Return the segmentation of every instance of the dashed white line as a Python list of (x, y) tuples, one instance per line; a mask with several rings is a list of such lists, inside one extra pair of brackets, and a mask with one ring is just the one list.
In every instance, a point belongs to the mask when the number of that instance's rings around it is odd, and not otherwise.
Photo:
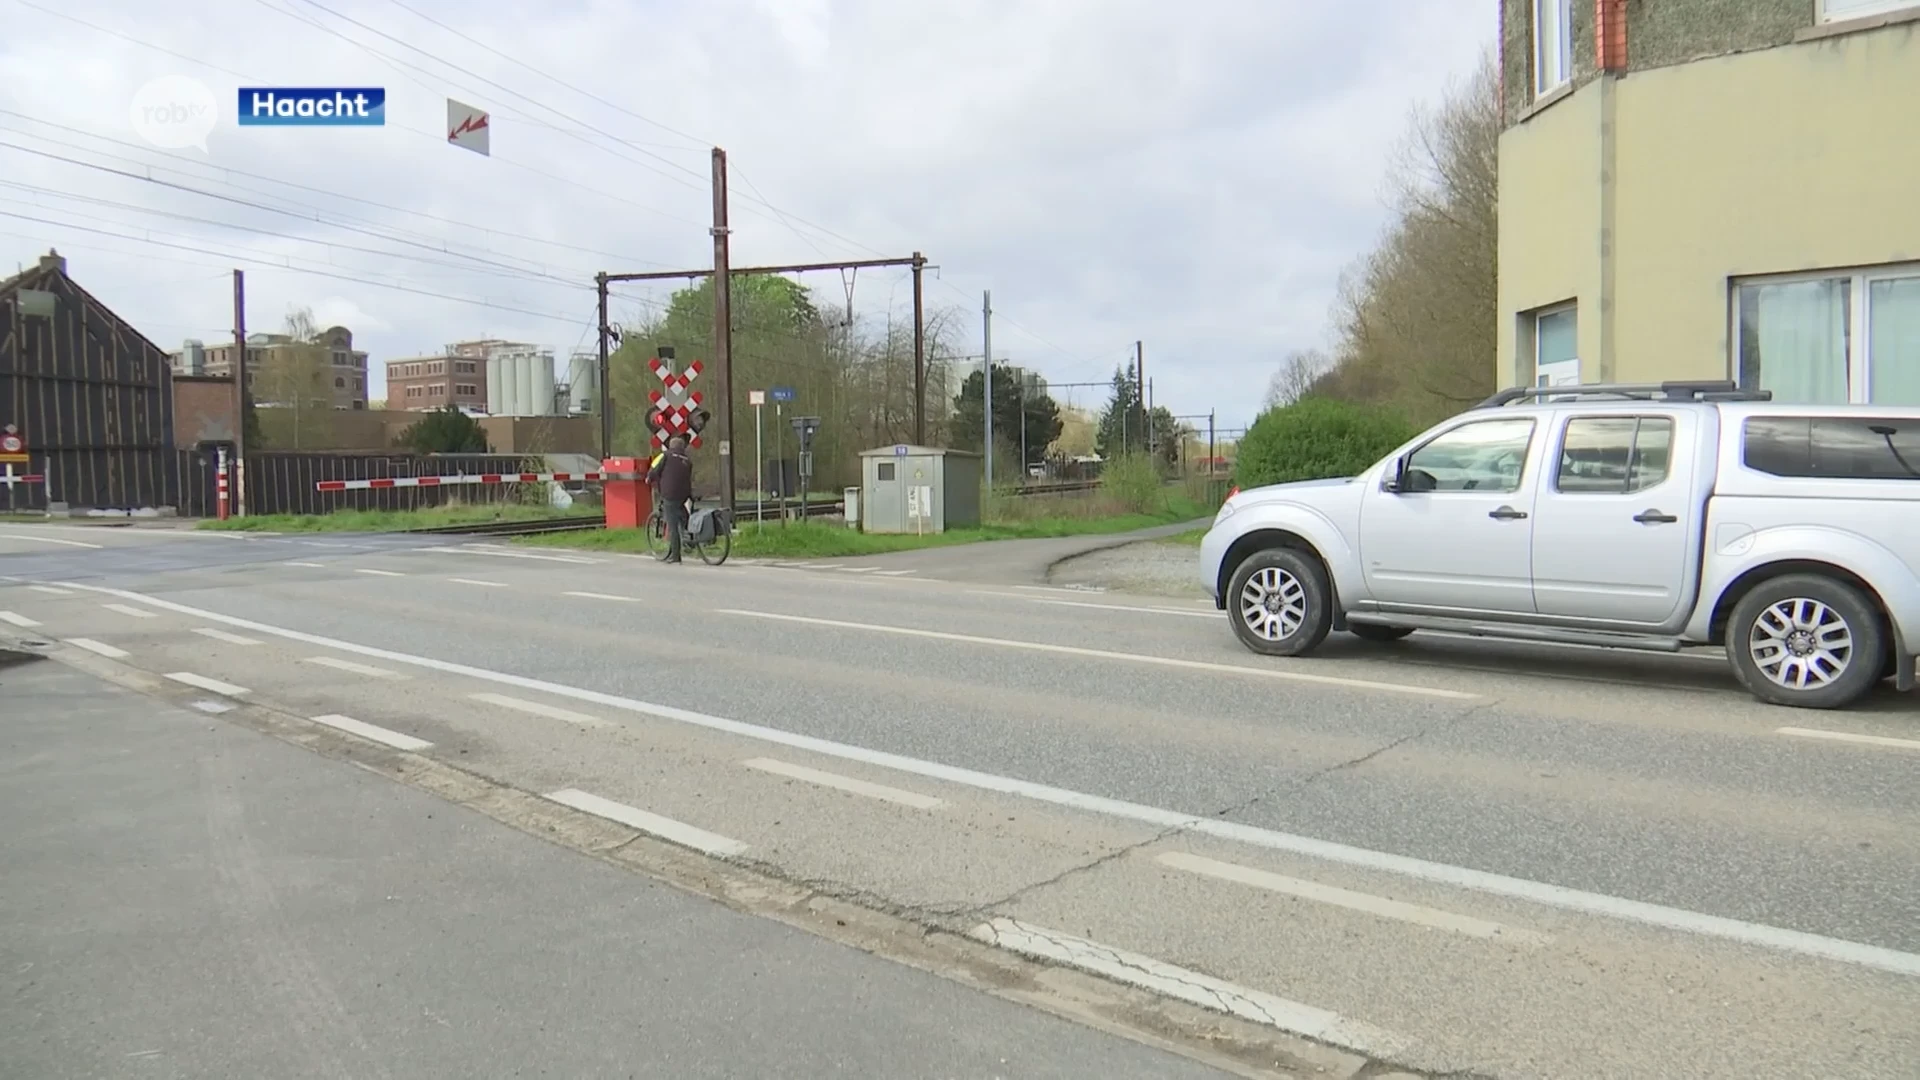
[(569, 597), (622, 602), (641, 602), (641, 598), (585, 591), (568, 591), (561, 594)]
[(199, 700), (191, 703), (191, 707), (203, 712), (211, 714), (221, 714), (232, 710), (236, 707), (230, 703), (211, 700)]
[(463, 547), (431, 547), (415, 549), (422, 552), (479, 555), (527, 560), (566, 563), (580, 565), (597, 565), (602, 560), (572, 556), (550, 555), (499, 549), (490, 547), (465, 546)]
[(748, 850), (747, 844), (684, 823), (575, 789), (565, 789), (544, 796), (549, 800), (620, 823), (676, 844), (716, 857), (739, 856)]
[(877, 571), (877, 576), (887, 576), (891, 577), (911, 575), (918, 571), (910, 569), (902, 569), (900, 570), (881, 570)]
[(0, 534), (0, 539), (9, 539), (91, 549), (101, 549), (103, 545), (73, 540), (51, 537), (20, 534)]
[(363, 722), (347, 716), (334, 714), (311, 717), (314, 722), (405, 751), (417, 751), (430, 748), (432, 743), (406, 734)]
[(325, 568), (325, 564), (305, 561), (287, 561), (284, 565), (303, 568)]
[(165, 675), (169, 679), (203, 690), (228, 696), (240, 696), (251, 692), (246, 688), (189, 672), (176, 672)]
[(840, 566), (834, 568), (840, 572), (844, 572), (860, 574), (871, 573), (880, 569), (879, 567), (867, 566), (856, 567), (852, 566)]
[(1494, 922), (1327, 885), (1182, 852), (1170, 852), (1159, 855), (1157, 861), (1169, 867), (1382, 917), (1469, 936), (1537, 947), (1550, 943), (1550, 936)]
[(1815, 729), (1785, 727), (1777, 729), (1776, 733), (1791, 736), (1911, 750), (1920, 750), (1920, 740), (1916, 740)]
[(66, 643), (110, 659), (122, 659), (129, 656), (128, 652), (111, 645), (88, 638), (73, 638), (66, 639)]
[(454, 583), (482, 587), (507, 587), (505, 583), (485, 580), (456, 577), (447, 579)]
[(81, 591), (127, 599), (198, 619), (215, 621), (292, 641), (639, 714), (797, 750), (1123, 820), (1215, 838), (1580, 913), (1920, 978), (1920, 954), (1874, 945), (1442, 863), (1137, 803), (927, 760), (586, 688), (343, 640), (228, 615), (128, 590), (75, 584)]
[(73, 591), (53, 586), (43, 585), (31, 585), (27, 587), (31, 590), (49, 595), (64, 596), (69, 596), (73, 595)]
[(1076, 968), (1205, 1008), (1375, 1056), (1401, 1057), (1410, 1046), (1404, 1039), (1375, 1027), (1334, 1013), (1229, 982), (1111, 946), (1003, 917), (976, 926), (969, 934), (977, 940), (1035, 958)]
[(363, 574), (375, 576), (394, 577), (405, 576), (404, 574), (397, 572), (385, 570), (368, 568), (357, 568), (355, 572)]
[(888, 802), (920, 809), (934, 809), (944, 805), (943, 800), (914, 792), (766, 758), (759, 758), (742, 762), (746, 767)]
[(1415, 685), (1365, 680), (1133, 653), (1128, 653), (1011, 639), (1004, 639), (888, 625), (862, 623), (740, 609), (717, 609), (717, 613), (770, 620), (958, 642), (962, 643), (1229, 674), (1282, 681), (1290, 681), (1457, 700), (1478, 698), (1477, 694)]
[(397, 679), (402, 677), (399, 673), (392, 670), (326, 656), (306, 657), (304, 662), (367, 677), (376, 678)]
[(263, 642), (216, 628), (204, 627), (193, 628), (192, 632), (212, 639), (239, 646), (258, 646)]
[(30, 628), (42, 625), (37, 621), (12, 611), (0, 610), (0, 621), (22, 628)]
[(615, 726), (612, 722), (596, 717), (544, 704), (491, 693), (478, 693), (470, 695), (473, 700), (503, 708), (590, 728), (603, 728)]
[(1032, 596), (988, 590), (968, 590), (969, 594), (994, 597), (1014, 598), (1045, 605), (1131, 613), (1143, 613), (1214, 619), (1221, 617), (1217, 612), (1186, 610), (1155, 606), (1142, 606), (1094, 603), (1083, 601), (1071, 601), (1039, 596)]
[(154, 612), (127, 604), (107, 603), (102, 606), (108, 610), (131, 617), (144, 619), (157, 617)]

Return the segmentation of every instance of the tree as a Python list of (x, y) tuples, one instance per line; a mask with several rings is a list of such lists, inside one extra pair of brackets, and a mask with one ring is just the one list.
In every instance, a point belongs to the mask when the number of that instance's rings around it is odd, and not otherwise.
[[(1028, 468), (1045, 460), (1047, 450), (1064, 430), (1058, 406), (1049, 395), (1034, 388), (1037, 384), (1030, 380), (1023, 384), (1022, 375), (1009, 365), (993, 365), (994, 430), (998, 452), (1001, 447), (1011, 447), (1016, 457), (1024, 444), (1026, 458), (1019, 471), (1024, 476)], [(976, 371), (967, 377), (953, 403), (952, 442), (955, 447), (979, 452), (983, 447), (984, 425), (984, 372)]]
[(260, 351), (261, 359), (252, 381), (251, 393), (269, 408), (257, 419), (265, 441), (273, 446), (296, 449), (306, 446), (325, 446), (330, 442), (333, 410), (334, 376), (329, 351), (308, 309), (291, 309), (286, 316), (282, 341), (273, 342)]
[(484, 430), (478, 420), (450, 404), (425, 414), (401, 433), (399, 443), (419, 453), (486, 453), (490, 450)]
[(1500, 122), (1497, 61), (1487, 55), (1467, 82), (1453, 89), (1436, 109), (1416, 111), (1390, 177), (1395, 192), (1394, 219), (1379, 245), (1344, 274), (1334, 308), (1335, 366), (1312, 383), (1312, 392), (1354, 401), (1395, 406), (1417, 424), (1433, 423), (1492, 393), (1497, 380), (1497, 169)]
[(1292, 405), (1313, 392), (1315, 383), (1334, 366), (1325, 354), (1314, 348), (1290, 352), (1270, 379), (1263, 405), (1263, 411)]
[(1137, 383), (1128, 368), (1123, 365), (1115, 369), (1109, 402), (1101, 414), (1096, 439), (1096, 452), (1103, 458), (1109, 459), (1127, 454), (1144, 452), (1147, 445), (1147, 422)]

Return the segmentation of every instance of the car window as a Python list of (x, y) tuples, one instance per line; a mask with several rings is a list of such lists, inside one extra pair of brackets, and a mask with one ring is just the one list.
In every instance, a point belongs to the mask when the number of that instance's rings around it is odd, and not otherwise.
[(1920, 418), (1754, 417), (1744, 422), (1742, 460), (1748, 468), (1782, 477), (1899, 480), (1920, 480)]
[(1642, 491), (1662, 483), (1669, 474), (1674, 422), (1670, 417), (1625, 417), (1578, 417), (1567, 423), (1555, 484), (1557, 491), (1576, 494), (1621, 494)]
[(1446, 491), (1511, 492), (1519, 488), (1535, 425), (1533, 420), (1516, 418), (1467, 423), (1439, 435), (1410, 454), (1406, 460), (1407, 492)]

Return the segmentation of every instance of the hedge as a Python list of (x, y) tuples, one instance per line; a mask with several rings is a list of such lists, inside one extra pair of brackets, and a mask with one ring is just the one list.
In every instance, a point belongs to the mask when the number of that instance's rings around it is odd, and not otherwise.
[(1234, 480), (1242, 488), (1313, 479), (1355, 476), (1416, 435), (1418, 431), (1397, 413), (1381, 408), (1322, 398), (1308, 398), (1292, 405), (1270, 410), (1260, 416), (1239, 443)]

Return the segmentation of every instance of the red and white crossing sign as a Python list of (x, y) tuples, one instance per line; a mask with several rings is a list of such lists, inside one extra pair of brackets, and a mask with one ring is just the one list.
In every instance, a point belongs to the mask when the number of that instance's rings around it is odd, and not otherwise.
[(654, 357), (648, 365), (662, 384), (662, 390), (649, 391), (649, 399), (657, 413), (658, 421), (651, 435), (652, 448), (659, 451), (673, 435), (689, 435), (692, 447), (701, 446), (700, 435), (693, 427), (693, 415), (703, 402), (703, 395), (698, 391), (691, 390), (691, 383), (704, 369), (702, 361), (694, 360), (683, 370), (676, 370), (670, 358)]

